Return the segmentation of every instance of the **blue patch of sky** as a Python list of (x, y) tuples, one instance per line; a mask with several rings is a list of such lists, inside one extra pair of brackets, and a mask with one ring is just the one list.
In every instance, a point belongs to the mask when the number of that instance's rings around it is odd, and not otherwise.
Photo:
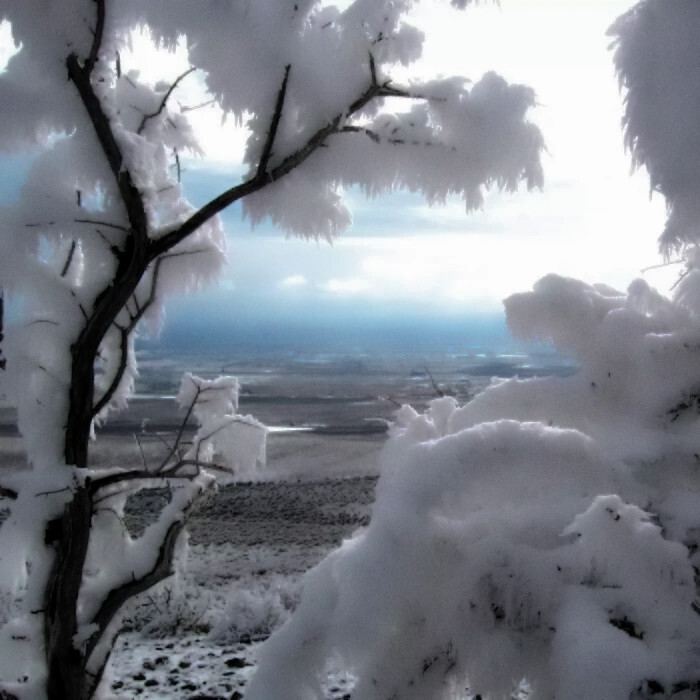
[[(274, 270), (254, 270), (236, 256), (235, 241), (240, 239), (246, 250), (260, 245), (261, 258), (265, 256), (264, 246), (276, 245), (271, 238), (277, 238), (281, 246), (292, 244), (278, 228), (266, 221), (254, 230), (242, 219), (240, 202), (225, 210), (224, 223), (233, 243), (231, 256), (237, 273), (232, 284), (207, 290), (191, 297), (172, 299), (167, 306), (167, 322), (160, 341), (190, 347), (273, 345), (356, 347), (364, 345), (406, 347), (457, 347), (474, 344), (502, 348), (512, 347), (502, 313), (480, 314), (469, 313), (437, 315), (396, 303), (371, 305), (360, 304), (354, 299), (330, 299), (314, 295), (308, 290), (277, 290), (274, 285)], [(350, 192), (355, 223), (346, 236), (393, 236), (423, 230), (425, 223), (416, 213), (422, 200), (414, 195), (399, 192), (378, 200), (366, 202), (361, 192)], [(240, 173), (227, 174), (194, 168), (182, 174), (187, 197), (198, 207), (240, 181)], [(0, 171), (0, 205), (8, 205), (15, 201), (31, 167), (32, 157), (25, 154), (4, 154)], [(331, 251), (325, 251), (326, 244), (303, 243), (310, 248), (300, 251), (299, 244), (288, 252), (311, 257), (320, 264), (328, 264)], [(335, 264), (343, 268), (342, 252), (336, 250)], [(464, 217), (464, 227), (469, 226), (469, 217)]]
[[(254, 229), (242, 217), (242, 205), (238, 201), (223, 212), (222, 217), (229, 240), (230, 283), (187, 298), (174, 300), (168, 305), (166, 325), (160, 339), (164, 344), (195, 348), (268, 346), (291, 345), (298, 347), (346, 347), (373, 346), (458, 347), (472, 344), (476, 338), (481, 347), (513, 348), (502, 313), (437, 313), (433, 307), (429, 312), (407, 303), (387, 302), (368, 303), (354, 298), (331, 298), (305, 286), (298, 289), (282, 289), (277, 284), (293, 270), (286, 268), (296, 259), (300, 267), (322, 269), (330, 277), (344, 275), (343, 251), (329, 248), (326, 243), (285, 241), (285, 233), (266, 220)], [(367, 201), (357, 187), (348, 194), (354, 223), (342, 237), (381, 237), (424, 233), (428, 222), (422, 197), (402, 192)], [(241, 174), (233, 167), (230, 173), (185, 165), (182, 175), (183, 189), (193, 206), (200, 206), (241, 181)], [(459, 226), (462, 231), (476, 226), (466, 214)]]
[(0, 166), (0, 205), (4, 206), (10, 204), (17, 199), (22, 185), (25, 181), (29, 172), (31, 166), (32, 158), (24, 154), (3, 154)]

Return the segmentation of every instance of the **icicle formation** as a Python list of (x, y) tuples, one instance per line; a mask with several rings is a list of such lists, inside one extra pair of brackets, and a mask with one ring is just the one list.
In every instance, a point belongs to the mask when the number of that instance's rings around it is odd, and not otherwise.
[(700, 240), (700, 162), (696, 155), (700, 149), (700, 125), (697, 116), (700, 111), (700, 71), (697, 64), (700, 51), (700, 4), (695, 0), (642, 0), (614, 23), (609, 32), (614, 37), (615, 63), (625, 98), (625, 142), (633, 156), (635, 164), (645, 166), (649, 174), (652, 191), (658, 191), (666, 198), (669, 212), (665, 229), (660, 238), (661, 251), (666, 254)]
[(581, 367), (575, 376), (499, 381), (461, 408), (449, 397), (434, 400), (423, 416), (407, 406), (398, 411), (384, 455), (371, 523), (307, 575), (300, 608), (265, 648), (246, 698), (322, 698), (319, 681), (328, 668), (340, 667), (358, 679), (353, 694), (364, 699), (464, 698), (464, 688), (492, 699), (507, 699), (523, 678), (536, 699), (591, 700), (629, 698), (646, 686), (669, 689), (696, 680), (700, 630), (694, 573), (700, 565), (700, 481), (696, 472), (700, 445), (700, 333), (682, 287), (671, 302), (637, 279), (626, 293), (551, 275), (537, 282), (533, 291), (506, 299), (509, 326), (517, 335), (546, 341), (574, 353)]

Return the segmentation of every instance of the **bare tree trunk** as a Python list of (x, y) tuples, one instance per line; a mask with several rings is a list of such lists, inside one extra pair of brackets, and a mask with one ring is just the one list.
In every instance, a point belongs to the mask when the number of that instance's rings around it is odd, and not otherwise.
[(47, 529), (47, 535), (55, 533), (55, 539), (49, 543), (56, 547), (56, 556), (46, 589), (44, 618), (46, 654), (48, 670), (47, 693), (49, 700), (87, 700), (91, 693), (87, 685), (86, 668), (87, 659), (82, 651), (74, 647), (74, 637), (77, 632), (77, 604), (83, 573), (83, 567), (88, 547), (92, 514), (92, 496), (88, 485), (79, 488), (73, 499), (66, 507), (62, 518)]
[(1, 289), (0, 292), (0, 370), (6, 370), (6, 361), (3, 357), (2, 348), (2, 342), (4, 338), (4, 295)]

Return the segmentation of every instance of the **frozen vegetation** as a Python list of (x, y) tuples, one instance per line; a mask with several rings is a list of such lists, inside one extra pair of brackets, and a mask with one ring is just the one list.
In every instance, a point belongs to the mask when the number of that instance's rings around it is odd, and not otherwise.
[[(482, 206), (486, 188), (541, 187), (543, 137), (527, 116), (536, 101), (534, 90), (488, 73), (472, 84), (460, 76), (396, 83), (391, 72), (420, 58), (423, 34), (406, 20), (411, 1), (354, 0), (341, 8), (308, 0), (224, 2), (165, 0), (3, 0), (0, 11), (17, 49), (0, 78), (0, 150), (32, 150), (33, 163), (18, 200), (1, 210), (0, 285), (14, 316), (2, 340), (0, 392), (16, 412), (28, 468), (1, 474), (0, 493), (8, 508), (0, 532), (0, 692), (19, 698), (87, 700), (102, 687), (121, 689), (107, 664), (120, 629), (151, 606), (144, 630), (169, 630), (169, 619), (201, 623), (196, 600), (182, 612), (175, 574), (186, 584), (187, 529), (216, 487), (251, 479), (265, 459), (267, 428), (240, 410), (237, 379), (183, 376), (177, 400), (196, 428), (178, 430), (160, 460), (98, 466), (89, 440), (132, 397), (137, 369), (136, 332), (159, 333), (166, 299), (216, 281), (226, 257), (220, 211), (238, 200), (253, 226), (267, 219), (290, 233), (329, 241), (352, 223), (342, 189), (354, 185), (371, 197), (403, 187), (434, 204), (458, 194), (468, 210)], [(207, 623), (223, 651), (210, 652), (231, 670), (248, 662), (239, 644), (262, 637), (295, 610), (256, 654), (257, 668), (246, 687), (246, 700), (347, 697), (363, 700), (530, 696), (553, 700), (677, 699), (700, 692), (700, 608), (697, 583), (700, 491), (700, 205), (700, 4), (695, 0), (642, 0), (610, 28), (625, 105), (625, 143), (669, 208), (660, 251), (684, 263), (680, 280), (668, 298), (638, 280), (625, 292), (551, 275), (504, 301), (514, 335), (547, 342), (576, 356), (576, 375), (497, 381), (466, 405), (442, 396), (422, 411), (400, 407), (378, 462), (380, 474), (368, 525), (365, 499), (348, 511), (348, 524), (364, 526), (305, 575), (298, 604), (295, 587), (257, 588), (250, 570), (211, 609), (221, 611), (221, 624)], [(199, 153), (188, 105), (176, 98), (188, 83), (249, 130), (241, 179), (197, 210), (186, 201), (179, 181), (180, 157)], [(121, 58), (137, 30), (144, 30), (160, 50), (186, 56), (184, 69), (149, 83)], [(166, 665), (169, 647), (159, 641), (147, 670)], [(157, 505), (152, 519), (134, 517), (139, 502)], [(179, 646), (176, 668), (193, 662)]]

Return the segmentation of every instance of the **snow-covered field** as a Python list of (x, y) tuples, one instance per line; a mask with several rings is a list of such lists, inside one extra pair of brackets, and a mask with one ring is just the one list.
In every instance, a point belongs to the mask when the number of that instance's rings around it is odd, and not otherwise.
[[(253, 359), (245, 369), (241, 409), (278, 428), (268, 435), (267, 466), (252, 481), (225, 486), (190, 519), (188, 559), (178, 577), (146, 595), (128, 612), (99, 689), (102, 700), (124, 698), (238, 698), (243, 696), (261, 641), (282, 624), (299, 600), (303, 574), (369, 520), (378, 470), (378, 455), (387, 437), (382, 431), (401, 401), (420, 407), (436, 395), (428, 364), (439, 382), (466, 400), (484, 387), (491, 372), (548, 373), (551, 357), (505, 356), (432, 356), (426, 361), (380, 354), (374, 359), (312, 358), (289, 372), (285, 360)], [(126, 412), (112, 415), (90, 450), (93, 466), (136, 468), (158, 464), (166, 441), (170, 440), (181, 417), (174, 402), (169, 399), (184, 361), (168, 359), (143, 367), (138, 395)], [(0, 473), (24, 468), (25, 459), (10, 410), (0, 408)], [(135, 533), (164, 505), (164, 491), (144, 492), (130, 502), (125, 523)], [(331, 673), (325, 685), (327, 699), (349, 698), (354, 680)], [(216, 376), (222, 366), (207, 358), (197, 370), (204, 375)], [(568, 373), (566, 362), (555, 369)]]

